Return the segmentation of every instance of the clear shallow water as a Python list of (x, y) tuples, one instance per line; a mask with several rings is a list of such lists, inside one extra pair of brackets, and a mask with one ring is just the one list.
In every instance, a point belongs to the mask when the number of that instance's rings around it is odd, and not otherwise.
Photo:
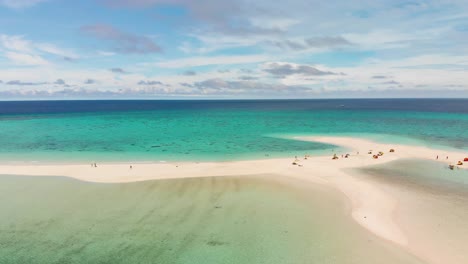
[(442, 99), (424, 99), (364, 100), (310, 100), (244, 101), (60, 101), (38, 102), (0, 102), (0, 159), (10, 161), (122, 161), (187, 160), (226, 160), (301, 155), (307, 152), (326, 152), (335, 147), (323, 144), (290, 140), (289, 136), (319, 134), (369, 136), (388, 141), (468, 149), (468, 100)]
[(464, 169), (459, 169), (449, 170), (445, 163), (427, 160), (415, 159), (403, 159), (379, 165), (366, 167), (359, 170), (376, 179), (406, 187), (440, 194), (464, 196), (468, 200), (468, 170)]
[(0, 263), (200, 263), (266, 263), (270, 264), (301, 263), (389, 263), (421, 263), (400, 249), (375, 237), (355, 223), (349, 215), (348, 206), (341, 195), (323, 187), (291, 181), (272, 176), (225, 177), (153, 181), (121, 184), (105, 184), (87, 183), (59, 177), (36, 177), (0, 176), (0, 183), (0, 253)]

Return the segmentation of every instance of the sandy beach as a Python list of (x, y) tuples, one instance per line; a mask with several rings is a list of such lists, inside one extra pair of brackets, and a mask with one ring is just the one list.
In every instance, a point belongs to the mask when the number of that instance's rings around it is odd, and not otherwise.
[[(97, 168), (87, 164), (60, 164), (52, 165), (34, 164), (6, 164), (0, 165), (0, 174), (7, 175), (46, 176), (64, 176), (73, 178), (83, 181), (107, 183), (147, 181), (145, 180), (186, 178), (216, 176), (229, 176), (271, 174), (298, 179), (317, 184), (332, 186), (346, 195), (350, 202), (352, 218), (363, 227), (384, 239), (396, 244), (429, 263), (466, 263), (468, 256), (464, 257), (464, 252), (456, 252), (463, 248), (448, 247), (443, 239), (449, 239), (440, 234), (432, 241), (422, 244), (412, 242), (422, 240), (418, 237), (422, 233), (429, 234), (434, 231), (429, 229), (422, 232), (407, 232), (398, 219), (402, 218), (400, 214), (406, 210), (399, 210), (401, 200), (381, 185), (355, 174), (347, 173), (349, 169), (386, 163), (392, 161), (409, 158), (435, 160), (439, 157), (438, 161), (448, 164), (455, 164), (468, 155), (460, 151), (453, 151), (433, 149), (425, 147), (393, 144), (384, 144), (362, 139), (346, 137), (300, 137), (296, 140), (313, 141), (331, 144), (349, 149), (348, 153), (337, 153), (338, 159), (332, 160), (333, 153), (324, 156), (298, 157), (297, 165), (293, 165), (294, 157), (289, 158), (223, 162), (205, 162), (201, 163), (187, 162), (118, 164), (114, 163), (97, 163)], [(376, 160), (372, 156), (380, 151), (385, 153)], [(414, 218), (414, 223), (423, 220)], [(346, 154), (350, 154), (348, 158), (341, 157)], [(395, 153), (389, 150), (395, 148)], [(439, 250), (434, 253), (434, 247)], [(372, 155), (367, 153), (372, 150)]]

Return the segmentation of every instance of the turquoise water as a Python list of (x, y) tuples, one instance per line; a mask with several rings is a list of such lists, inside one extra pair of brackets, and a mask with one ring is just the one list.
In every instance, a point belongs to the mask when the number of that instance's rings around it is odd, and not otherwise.
[(8, 104), (0, 102), (0, 159), (10, 161), (103, 161), (224, 160), (277, 157), (292, 155), (301, 155), (308, 152), (318, 153), (331, 151), (335, 147), (317, 143), (296, 141), (288, 138), (295, 135), (347, 135), (371, 137), (385, 141), (427, 145), (449, 148), (468, 149), (468, 101), (452, 100), (427, 101), (413, 100), (352, 100), (306, 101), (224, 101), (206, 102), (201, 101), (187, 102), (132, 101), (38, 102), (33, 103), (21, 102)]
[(432, 192), (442, 193), (448, 195), (460, 195), (466, 197), (468, 200), (468, 169), (455, 168), (454, 170), (450, 170), (447, 164), (440, 162), (416, 159), (403, 159), (401, 160), (393, 161), (385, 164), (366, 167), (359, 170), (371, 176), (375, 179), (383, 180), (387, 182), (394, 183), (400, 186), (404, 186)]
[(348, 206), (341, 195), (324, 187), (267, 175), (247, 177), (223, 177), (153, 181), (132, 183), (108, 184), (87, 183), (59, 177), (27, 177), (2, 175), (0, 182), (0, 264), (31, 263), (116, 263), (201, 264), (238, 263), (261, 264), (300, 264), (307, 263), (354, 264), (394, 263), (415, 264), (420, 262), (397, 247), (376, 237), (361, 227), (349, 217)]

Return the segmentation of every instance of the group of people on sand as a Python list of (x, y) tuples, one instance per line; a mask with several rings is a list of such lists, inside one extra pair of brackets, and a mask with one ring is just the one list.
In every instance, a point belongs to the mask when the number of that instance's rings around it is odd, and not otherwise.
[[(296, 165), (300, 167), (302, 167), (301, 163), (300, 165), (300, 159), (299, 161), (298, 156), (295, 156), (295, 158), (293, 162), (292, 161), (292, 165)], [(375, 159), (377, 159), (379, 157), (384, 155), (385, 154), (381, 151), (377, 153), (379, 154), (373, 155), (374, 160)], [(352, 155), (348, 153), (346, 154), (341, 154), (341, 158), (348, 158)], [(335, 153), (332, 158), (334, 160), (335, 160), (339, 159), (338, 155)], [(307, 155), (304, 155), (304, 160), (306, 160), (311, 157), (309, 154), (305, 154)], [(394, 149), (390, 149), (391, 154), (392, 153), (396, 151)], [(372, 150), (371, 149), (368, 153), (368, 154), (372, 154)], [(357, 155), (359, 155), (359, 152), (356, 152)]]
[[(298, 156), (295, 156), (295, 158), (293, 162), (292, 161), (292, 165), (296, 165), (300, 167), (304, 166), (300, 164), (299, 161)], [(306, 157), (307, 155), (303, 158), (306, 159), (308, 159)]]
[[(293, 162), (292, 161), (292, 165), (296, 165), (300, 167), (304, 166), (298, 162), (300, 162), (300, 159), (299, 161), (298, 156), (295, 156), (295, 158)], [(304, 160), (306, 160), (312, 156), (308, 154), (305, 154), (304, 156)]]
[[(464, 165), (464, 162), (468, 162), (468, 157), (466, 157), (462, 160), (464, 161), (460, 160), (458, 161), (456, 165), (457, 165), (457, 167), (457, 168), (459, 168), (458, 166), (461, 166)], [(449, 164), (449, 169), (452, 170), (455, 168), (455, 165), (451, 164)], [(439, 160), (439, 155), (437, 155), (436, 158), (436, 160)], [(446, 156), (446, 160), (450, 159), (448, 158), (450, 157)]]
[[(378, 153), (373, 155), (374, 160), (375, 159), (379, 159), (378, 158), (384, 155), (384, 152), (380, 151)], [(341, 158), (349, 158), (350, 156), (350, 154), (347, 154), (343, 155), (342, 153)], [(336, 155), (338, 154), (334, 154), (332, 158), (334, 160), (336, 160), (340, 158)], [(395, 151), (395, 149), (390, 149), (389, 153), (394, 153)], [(369, 150), (368, 154), (372, 155), (373, 153), (373, 151), (371, 150)], [(359, 152), (357, 152), (357, 155), (359, 155)]]
[[(97, 168), (97, 164), (95, 163), (91, 163), (91, 167)], [(133, 169), (133, 166), (131, 165), (128, 167), (131, 169)]]
[[(458, 161), (456, 165), (457, 165), (457, 168), (461, 168), (459, 166), (465, 165), (464, 164), (464, 162), (468, 162), (468, 157), (466, 157), (462, 160), (464, 161), (460, 160)], [(455, 165), (451, 164), (449, 165), (449, 169), (453, 170), (455, 167)], [(448, 160), (448, 157), (447, 158)]]

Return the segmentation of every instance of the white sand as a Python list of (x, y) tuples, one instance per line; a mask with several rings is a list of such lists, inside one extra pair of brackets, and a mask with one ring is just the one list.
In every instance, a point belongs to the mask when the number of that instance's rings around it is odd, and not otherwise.
[[(381, 237), (397, 244), (413, 252), (407, 236), (396, 223), (394, 214), (398, 205), (398, 199), (364, 178), (356, 177), (346, 173), (346, 169), (382, 163), (402, 158), (417, 158), (434, 160), (438, 154), (440, 162), (454, 163), (464, 158), (468, 153), (453, 151), (439, 150), (416, 146), (384, 144), (362, 139), (345, 137), (302, 137), (296, 139), (300, 140), (315, 141), (332, 144), (350, 149), (350, 158), (341, 158), (342, 153), (335, 153), (339, 156), (338, 160), (331, 160), (332, 153), (327, 156), (316, 156), (306, 159), (299, 157), (301, 166), (292, 165), (294, 158), (222, 162), (211, 162), (197, 163), (191, 162), (143, 164), (133, 164), (133, 169), (129, 168), (130, 164), (97, 164), (98, 168), (93, 168), (90, 164), (78, 165), (0, 165), (0, 174), (38, 176), (66, 176), (86, 181), (111, 183), (116, 182), (129, 182), (156, 179), (217, 176), (231, 176), (259, 174), (276, 174), (333, 186), (342, 191), (351, 200), (353, 218), (361, 225)], [(378, 159), (373, 159), (371, 155), (366, 153), (372, 149), (374, 154), (380, 151), (386, 153)], [(417, 255), (423, 259), (428, 259), (423, 250), (417, 250)], [(395, 149), (396, 153), (388, 153), (391, 148)], [(448, 156), (448, 161), (444, 158)], [(443, 255), (447, 253), (439, 252)]]

